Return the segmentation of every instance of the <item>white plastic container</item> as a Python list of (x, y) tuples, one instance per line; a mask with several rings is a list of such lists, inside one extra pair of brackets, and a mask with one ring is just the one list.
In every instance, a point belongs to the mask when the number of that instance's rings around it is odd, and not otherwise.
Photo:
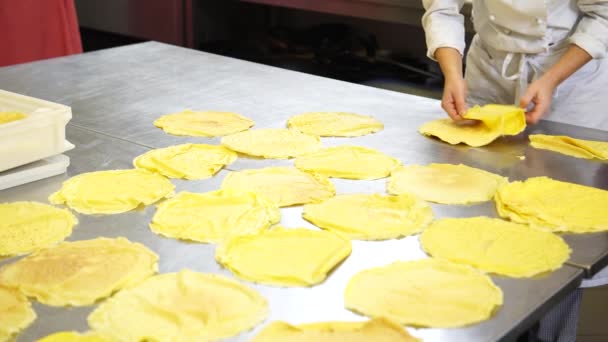
[(65, 129), (72, 116), (70, 107), (51, 102), (6, 91), (0, 89), (0, 112), (22, 112), (28, 117), (0, 125), (0, 172), (62, 153), (73, 148), (72, 144), (65, 140)]

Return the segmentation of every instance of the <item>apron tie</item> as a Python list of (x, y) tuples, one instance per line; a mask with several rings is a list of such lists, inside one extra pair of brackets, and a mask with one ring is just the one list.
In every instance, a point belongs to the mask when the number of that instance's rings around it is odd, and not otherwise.
[[(524, 53), (515, 53), (511, 52), (506, 54), (502, 64), (501, 75), (504, 78), (511, 81), (518, 81), (516, 85), (515, 94), (514, 105), (519, 105), (519, 100), (526, 90), (528, 85), (527, 82), (529, 70), (528, 61)], [(516, 71), (510, 75), (507, 74), (508, 70), (512, 63), (517, 58), (519, 59)]]

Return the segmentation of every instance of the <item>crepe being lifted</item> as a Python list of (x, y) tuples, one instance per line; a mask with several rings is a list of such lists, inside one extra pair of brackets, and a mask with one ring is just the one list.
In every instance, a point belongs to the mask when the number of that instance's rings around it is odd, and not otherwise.
[(432, 221), (433, 215), (431, 208), (427, 203), (411, 195), (405, 194), (396, 196), (373, 194), (348, 194), (334, 197), (317, 204), (309, 204), (304, 206), (303, 218), (324, 229), (344, 235), (352, 239), (369, 240), (380, 240), (396, 238), (418, 233)]
[(321, 146), (319, 138), (315, 136), (306, 134), (290, 129), (259, 129), (233, 134), (222, 138), (221, 143), (232, 150), (249, 156), (276, 159), (287, 159), (318, 150)]
[(375, 150), (367, 148), (355, 146), (340, 146), (336, 147), (326, 148), (312, 153), (297, 157), (295, 161), (295, 166), (304, 171), (317, 173), (330, 177), (353, 179), (365, 179), (369, 180), (387, 177), (392, 171), (401, 164), (400, 161)]
[(371, 341), (376, 342), (418, 342), (420, 340), (410, 335), (402, 326), (384, 318), (378, 318), (363, 322), (324, 322), (304, 324), (295, 326), (282, 321), (275, 321), (264, 328), (251, 342), (307, 342), (311, 341), (318, 342), (367, 342)]
[(487, 217), (475, 217), (471, 218), (452, 218), (435, 221), (421, 233), (420, 239), (423, 249), (434, 257), (470, 265), (482, 271), (514, 277), (530, 277), (544, 272), (548, 272), (558, 269), (568, 260), (571, 250), (561, 237), (554, 234), (527, 226)]
[(10, 256), (23, 254), (31, 252), (41, 248), (50, 246), (63, 240), (71, 234), (73, 227), (79, 222), (69, 210), (56, 208), (45, 204), (34, 202), (14, 202), (0, 204), (0, 256)]
[(49, 201), (54, 204), (65, 204), (78, 212), (86, 214), (113, 214), (125, 212), (136, 208), (141, 205), (148, 205), (173, 194), (174, 186), (169, 180), (158, 174), (142, 169), (127, 169), (123, 170), (98, 171), (77, 175), (64, 182), (60, 190), (49, 197)]
[(325, 177), (320, 175), (304, 172), (292, 167), (270, 167), (268, 168), (243, 170), (238, 172), (232, 172), (226, 176), (222, 184), (222, 188), (232, 188), (244, 191), (250, 191), (255, 192), (269, 199), (281, 207), (317, 202), (335, 196), (335, 189), (333, 184)]
[(186, 192), (182, 192), (173, 198), (160, 204), (150, 224), (150, 228), (156, 233), (173, 238), (204, 242), (219, 242), (231, 236), (254, 234), (266, 229), (280, 220), (280, 212), (276, 205), (269, 200), (255, 193), (229, 189), (216, 191), (199, 194)]
[(428, 201), (445, 204), (466, 204), (482, 202), (491, 200), (500, 185), (507, 183), (507, 178), (479, 169), (463, 165), (443, 164), (430, 164), (425, 166), (411, 165), (401, 167), (393, 171), (387, 186), (387, 191), (392, 194), (410, 193)]
[(41, 250), (0, 269), (0, 283), (12, 287), (18, 288), (21, 292), (30, 297), (34, 297), (42, 303), (54, 306), (79, 306), (90, 305), (101, 299), (111, 295), (117, 290), (137, 284), (155, 273), (157, 269), (158, 256), (141, 244), (131, 242), (124, 238), (111, 239), (107, 238), (97, 238), (90, 240), (84, 240), (73, 242), (65, 242), (55, 247)]
[(323, 282), (329, 273), (333, 269), (351, 253), (351, 241), (331, 232), (312, 230), (303, 228), (291, 229), (277, 227), (271, 230), (259, 233), (261, 234), (236, 237), (227, 241), (216, 250), (216, 260), (240, 278), (259, 283), (280, 286), (311, 286)]
[(425, 327), (435, 327), (439, 328), (460, 327), (489, 319), (493, 313), (503, 302), (502, 291), (494, 285), (490, 278), (467, 266), (436, 259), (425, 259), (407, 262), (396, 262), (386, 266), (365, 270), (357, 274), (349, 281), (345, 293), (345, 305), (349, 309), (371, 317), (385, 317), (401, 324)]
[(608, 201), (608, 191), (576, 184), (558, 181), (545, 177), (534, 177), (523, 182), (517, 181), (501, 187), (496, 194), (495, 199), (497, 211), (502, 216), (515, 222), (529, 224), (533, 226), (559, 232), (567, 232), (578, 233), (608, 231), (608, 210), (606, 210)]
[(604, 160), (608, 160), (608, 142), (577, 139), (566, 136), (554, 136), (541, 134), (529, 135), (531, 146), (538, 149), (543, 149), (552, 151), (579, 158)]
[(101, 304), (88, 318), (89, 325), (95, 331), (121, 341), (140, 341), (144, 340), (163, 341), (211, 341), (231, 337), (251, 328), (265, 319), (268, 313), (268, 303), (258, 292), (235, 281), (219, 275), (207, 274), (184, 270), (177, 273), (171, 273), (154, 276), (136, 286), (122, 291)]
[(170, 178), (199, 179), (203, 179), (211, 177), (216, 174), (219, 170), (235, 161), (238, 158), (236, 153), (222, 146), (218, 146), (202, 144), (184, 144), (158, 149), (152, 150), (137, 157), (134, 161), (135, 167), (149, 170)]
[(254, 121), (235, 113), (229, 112), (207, 111), (197, 111), (185, 110), (181, 112), (165, 115), (155, 120), (154, 125), (171, 134), (183, 136), (192, 136), (211, 137), (222, 136), (239, 132), (246, 130), (254, 125)]
[(456, 122), (449, 118), (436, 120), (428, 122), (419, 128), (419, 132), (424, 135), (430, 136), (434, 136), (450, 144), (456, 144), (463, 143), (475, 147), (487, 145), (499, 137), (505, 135), (515, 135), (523, 131), (526, 127), (525, 114), (525, 110), (519, 107), (513, 106), (490, 104), (482, 107), (476, 106), (468, 110), (462, 117), (471, 120), (477, 120), (476, 124), (461, 124)]
[(341, 112), (312, 112), (297, 115), (292, 117), (288, 120), (287, 125), (290, 129), (295, 129), (301, 132), (313, 135), (327, 137), (353, 137), (360, 136), (381, 131), (384, 127), (381, 122), (372, 117), (358, 114)]
[(36, 314), (27, 298), (16, 289), (5, 287), (0, 285), (0, 342), (11, 341), (11, 338), (22, 330), (29, 326), (36, 319)]
[(75, 332), (60, 332), (54, 333), (45, 337), (41, 339), (37, 340), (37, 342), (113, 342), (118, 341), (102, 335), (95, 333), (88, 333), (82, 334)]

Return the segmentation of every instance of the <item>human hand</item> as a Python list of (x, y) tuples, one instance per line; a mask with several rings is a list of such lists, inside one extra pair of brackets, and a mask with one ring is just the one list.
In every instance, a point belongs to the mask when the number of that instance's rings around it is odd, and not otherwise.
[(445, 78), (444, 88), (441, 105), (444, 110), (453, 120), (458, 121), (463, 120), (463, 116), (467, 109), (465, 100), (467, 95), (467, 86), (466, 82), (462, 76), (458, 76)]
[(553, 94), (557, 85), (555, 81), (545, 75), (530, 84), (526, 92), (522, 97), (520, 101), (520, 106), (526, 110), (532, 102), (533, 106), (531, 110), (526, 112), (526, 120), (528, 123), (535, 124), (540, 120), (542, 116), (546, 114), (550, 107)]

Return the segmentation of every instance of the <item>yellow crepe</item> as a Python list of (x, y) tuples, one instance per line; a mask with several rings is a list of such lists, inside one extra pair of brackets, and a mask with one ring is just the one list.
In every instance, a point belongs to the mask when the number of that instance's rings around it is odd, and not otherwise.
[(0, 125), (15, 121), (17, 121), (26, 118), (27, 116), (26, 114), (18, 112), (0, 112)]
[(548, 150), (579, 158), (591, 159), (608, 160), (608, 142), (577, 139), (566, 136), (554, 136), (541, 134), (529, 135), (531, 146), (535, 148)]
[(526, 127), (525, 114), (525, 110), (521, 108), (513, 106), (489, 104), (482, 107), (476, 106), (468, 110), (463, 116), (465, 119), (476, 120), (480, 121), (474, 125), (468, 124), (459, 124), (450, 119), (439, 119), (428, 122), (419, 128), (419, 132), (424, 135), (430, 136), (434, 136), (448, 143), (453, 144), (463, 143), (475, 147), (487, 145), (502, 135), (515, 135), (523, 131)]
[(0, 204), (0, 256), (10, 256), (23, 254), (31, 252), (40, 248), (46, 247), (62, 241), (71, 234), (73, 227), (79, 222), (69, 210), (56, 208), (41, 203), (31, 202), (14, 202), (8, 203)]
[(248, 129), (254, 125), (254, 121), (235, 113), (229, 112), (207, 111), (197, 111), (185, 110), (178, 113), (169, 114), (162, 116), (155, 121), (154, 125), (173, 135), (186, 136), (217, 137), (240, 132)]
[(118, 290), (139, 283), (155, 273), (157, 269), (158, 256), (141, 244), (131, 242), (124, 238), (111, 239), (107, 238), (97, 238), (90, 240), (84, 240), (73, 242), (65, 242), (55, 247), (41, 250), (0, 269), (0, 283), (13, 287), (19, 288), (21, 292), (30, 297), (34, 297), (42, 303), (54, 306), (81, 306), (93, 304), (98, 300), (109, 296)]
[(608, 230), (608, 191), (581, 185), (554, 180), (547, 177), (534, 177), (522, 182), (513, 182), (500, 188), (496, 194), (495, 199), (497, 211), (502, 216), (515, 222), (529, 224), (533, 226), (554, 231), (580, 233), (604, 231)]
[(211, 177), (225, 166), (230, 164), (238, 158), (236, 153), (222, 146), (218, 146), (202, 144), (183, 144), (165, 148), (152, 150), (144, 154), (137, 157), (134, 161), (134, 166), (138, 168), (143, 168), (170, 178), (199, 179), (203, 179)]
[(234, 151), (250, 156), (277, 159), (286, 159), (312, 152), (318, 150), (321, 146), (319, 138), (315, 136), (303, 133), (290, 129), (259, 129), (233, 134), (222, 138), (221, 143)]
[(403, 166), (393, 171), (387, 186), (387, 191), (392, 194), (410, 193), (428, 201), (445, 204), (465, 204), (483, 202), (492, 199), (498, 187), (507, 182), (507, 178), (479, 169), (463, 165), (443, 164), (430, 164), (425, 166), (415, 165)]
[(103, 303), (88, 317), (88, 323), (95, 331), (122, 341), (140, 341), (146, 339), (156, 341), (210, 341), (233, 336), (252, 328), (266, 318), (268, 311), (267, 301), (257, 292), (235, 281), (219, 275), (197, 273), (189, 270), (184, 270), (177, 273), (163, 274), (150, 278), (136, 287), (124, 290)]
[(411, 336), (403, 327), (389, 320), (382, 318), (378, 318), (363, 322), (323, 322), (299, 325), (297, 326), (291, 325), (285, 322), (275, 321), (264, 328), (251, 342), (364, 342), (418, 342), (420, 340)]
[(316, 202), (335, 196), (335, 189), (333, 184), (325, 177), (320, 175), (304, 172), (292, 167), (269, 167), (271, 168), (254, 169), (232, 172), (226, 176), (222, 184), (222, 188), (235, 188), (240, 190), (257, 192), (275, 203), (280, 207)]
[(288, 128), (296, 129), (301, 132), (313, 135), (328, 137), (353, 137), (360, 136), (381, 131), (384, 127), (381, 122), (372, 117), (358, 114), (342, 112), (313, 112), (296, 115), (290, 118), (287, 123)]
[(24, 295), (18, 292), (18, 290), (0, 286), (0, 342), (9, 341), (9, 339), (31, 324), (36, 319), (36, 314), (32, 308), (30, 303)]
[(309, 204), (304, 206), (303, 217), (317, 226), (344, 235), (353, 239), (368, 240), (379, 240), (396, 238), (418, 233), (432, 221), (433, 215), (431, 208), (427, 203), (411, 195), (405, 194), (395, 196), (375, 194), (348, 194), (334, 197), (317, 204)]
[(384, 317), (405, 325), (441, 328), (460, 327), (489, 319), (503, 302), (502, 292), (489, 277), (467, 266), (436, 259), (424, 259), (408, 262), (396, 262), (386, 266), (365, 270), (355, 275), (347, 285), (345, 293), (345, 305), (349, 309), (371, 317)]
[(280, 220), (280, 212), (274, 203), (252, 192), (245, 192), (232, 189), (226, 189), (201, 194), (182, 192), (173, 198), (160, 204), (150, 224), (150, 228), (156, 233), (173, 238), (204, 242), (219, 242), (228, 237), (239, 235), (254, 234), (266, 229)]
[(401, 164), (400, 161), (375, 150), (367, 148), (355, 146), (341, 146), (324, 149), (296, 158), (295, 165), (298, 169), (309, 172), (313, 172), (330, 177), (353, 179), (377, 179), (386, 177), (397, 167)]
[(331, 270), (351, 253), (351, 244), (350, 240), (329, 232), (312, 230), (303, 228), (291, 229), (279, 227), (254, 235), (237, 237), (229, 240), (218, 248), (216, 252), (216, 260), (242, 279), (265, 284), (280, 286), (310, 286), (323, 282)]
[(558, 269), (568, 260), (571, 250), (562, 238), (550, 232), (540, 230), (523, 225), (486, 217), (474, 217), (472, 218), (451, 218), (435, 221), (421, 234), (420, 241), (425, 251), (434, 257), (470, 265), (480, 270), (512, 277), (528, 277)]
[(82, 334), (72, 331), (67, 332), (60, 332), (54, 333), (45, 337), (41, 339), (37, 340), (37, 342), (112, 342), (117, 340), (112, 339), (96, 333), (90, 333)]
[(173, 195), (174, 186), (169, 180), (162, 176), (143, 169), (127, 169), (125, 170), (115, 170), (91, 172), (78, 175), (64, 182), (60, 190), (49, 197), (49, 201), (54, 204), (65, 204), (76, 211), (85, 214), (113, 214), (125, 212), (136, 208), (141, 205), (148, 205), (166, 197)]

